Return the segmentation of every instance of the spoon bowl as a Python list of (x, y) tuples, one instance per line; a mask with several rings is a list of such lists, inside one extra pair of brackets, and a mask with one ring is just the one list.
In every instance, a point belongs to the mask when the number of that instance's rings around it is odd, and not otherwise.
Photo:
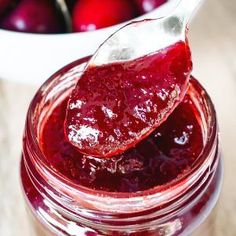
[(132, 23), (120, 29), (103, 43), (89, 62), (78, 82), (71, 94), (68, 103), (64, 129), (68, 141), (76, 147), (83, 154), (99, 157), (111, 157), (122, 153), (128, 150), (144, 139), (165, 121), (182, 100), (186, 93), (192, 68), (191, 54), (186, 37), (186, 31), (189, 19), (198, 4), (201, 0), (182, 0), (173, 13), (169, 16), (163, 18)]
[(133, 60), (158, 51), (168, 47), (180, 41), (185, 42), (186, 40), (186, 31), (188, 28), (188, 22), (197, 8), (200, 4), (201, 0), (181, 0), (176, 8), (171, 14), (161, 18), (138, 21), (133, 22), (121, 28), (109, 37), (98, 49), (86, 66), (96, 66), (118, 62)]

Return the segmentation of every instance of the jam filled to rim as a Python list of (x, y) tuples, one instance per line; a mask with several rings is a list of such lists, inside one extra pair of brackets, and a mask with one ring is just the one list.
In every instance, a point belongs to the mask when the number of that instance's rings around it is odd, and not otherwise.
[(145, 190), (157, 186), (164, 185), (181, 176), (193, 166), (203, 148), (203, 140), (199, 114), (189, 94), (192, 91), (188, 91), (183, 100), (163, 124), (154, 130), (154, 132), (140, 142), (134, 147), (121, 154), (108, 158), (99, 158), (83, 154), (66, 139), (63, 129), (68, 100), (68, 96), (61, 101), (57, 105), (45, 119), (44, 124), (40, 133), (40, 145), (49, 165), (52, 168), (65, 176), (75, 183), (89, 188), (111, 192), (135, 192)]

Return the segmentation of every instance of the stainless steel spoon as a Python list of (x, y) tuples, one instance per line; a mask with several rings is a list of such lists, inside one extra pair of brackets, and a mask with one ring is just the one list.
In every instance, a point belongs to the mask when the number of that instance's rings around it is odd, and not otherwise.
[(175, 10), (168, 16), (157, 19), (145, 20), (133, 22), (121, 28), (108, 38), (98, 49), (88, 62), (87, 67), (92, 66), (96, 66), (118, 62), (123, 61), (133, 60), (158, 51), (174, 44), (180, 41), (186, 41), (186, 31), (188, 28), (188, 24), (190, 19), (202, 0), (181, 0)]

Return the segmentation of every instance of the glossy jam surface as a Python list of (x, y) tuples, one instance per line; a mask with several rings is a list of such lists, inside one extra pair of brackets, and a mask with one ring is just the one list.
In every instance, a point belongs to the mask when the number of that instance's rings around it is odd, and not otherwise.
[(132, 148), (120, 155), (115, 156), (111, 158), (96, 158), (82, 154), (72, 145), (66, 139), (63, 130), (63, 126), (68, 97), (55, 108), (48, 117), (42, 129), (40, 140), (40, 144), (50, 166), (76, 183), (93, 189), (116, 192), (134, 192), (151, 188), (159, 185), (163, 185), (177, 178), (184, 172), (191, 168), (203, 148), (202, 131), (198, 120), (199, 116), (194, 105), (188, 94), (187, 94), (184, 99), (164, 123), (149, 136)]
[(65, 132), (69, 141), (83, 153), (94, 156), (101, 157), (109, 157), (120, 154), (132, 147), (146, 137), (169, 116), (172, 111), (179, 103), (186, 92), (192, 65), (190, 51), (188, 45), (182, 41), (170, 47), (162, 50), (154, 54), (132, 61), (111, 64), (103, 66), (88, 68), (79, 80), (69, 100), (65, 125)]

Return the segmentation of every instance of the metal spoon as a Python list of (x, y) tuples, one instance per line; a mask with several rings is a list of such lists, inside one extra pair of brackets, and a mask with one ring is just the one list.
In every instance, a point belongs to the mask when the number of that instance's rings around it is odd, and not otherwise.
[(133, 22), (121, 28), (108, 38), (98, 49), (89, 61), (86, 68), (90, 66), (95, 66), (113, 63), (121, 61), (126, 61), (133, 60), (158, 51), (174, 44), (180, 41), (186, 42), (186, 31), (188, 28), (189, 21), (196, 9), (200, 4), (201, 0), (181, 0), (175, 10), (170, 15), (157, 19), (145, 20)]

